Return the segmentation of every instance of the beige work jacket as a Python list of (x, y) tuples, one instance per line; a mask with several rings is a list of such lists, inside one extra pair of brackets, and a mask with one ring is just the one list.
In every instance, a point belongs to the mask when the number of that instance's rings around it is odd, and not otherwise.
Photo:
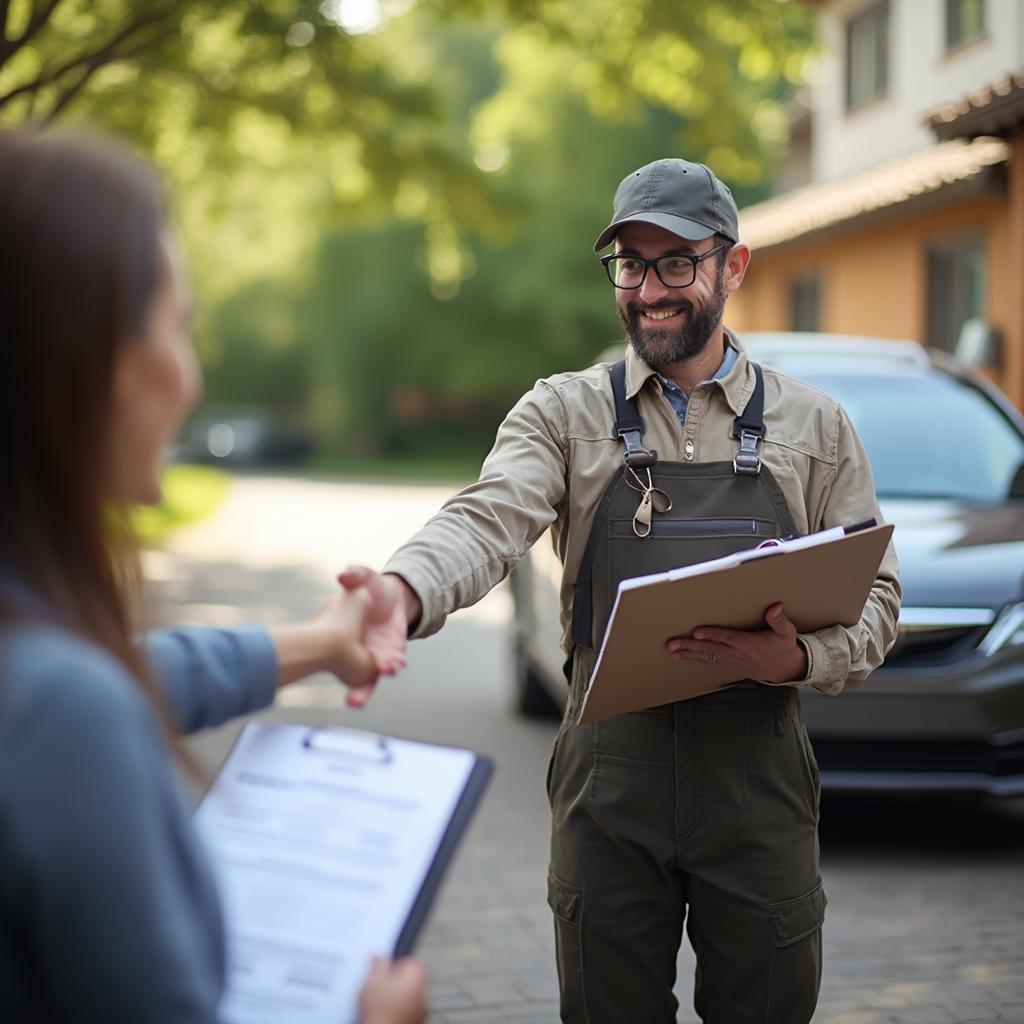
[[(611, 438), (615, 414), (607, 362), (579, 372), (559, 374), (537, 382), (508, 414), (482, 467), (479, 480), (452, 497), (428, 523), (392, 556), (384, 571), (401, 575), (421, 597), (423, 613), (414, 637), (436, 633), (450, 612), (474, 604), (502, 580), (548, 527), (562, 565), (561, 612), (564, 650), (570, 651), (573, 586), (590, 530), (593, 516), (606, 485), (622, 466), (623, 444)], [(766, 435), (758, 450), (781, 488), (800, 534), (880, 517), (867, 455), (844, 409), (818, 389), (764, 367)], [(736, 446), (731, 427), (755, 388), (754, 374), (741, 343), (731, 334), (727, 337), (740, 356), (726, 377), (698, 384), (690, 396), (683, 426), (664, 396), (658, 375), (629, 348), (627, 355), (626, 390), (636, 401), (646, 425), (645, 446), (657, 450), (660, 461), (697, 462), (732, 460)], [(895, 552), (890, 544), (860, 620), (853, 628), (836, 626), (800, 636), (810, 658), (806, 683), (828, 693), (838, 693), (848, 682), (862, 679), (880, 664), (895, 639), (901, 597)]]

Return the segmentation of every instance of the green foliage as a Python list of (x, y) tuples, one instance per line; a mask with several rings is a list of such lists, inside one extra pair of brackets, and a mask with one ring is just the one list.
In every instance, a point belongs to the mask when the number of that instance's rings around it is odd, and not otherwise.
[(612, 297), (590, 245), (607, 220), (615, 185), (631, 168), (676, 153), (709, 162), (732, 185), (741, 205), (764, 195), (786, 126), (781, 106), (812, 48), (813, 11), (791, 0), (380, 0), (383, 24), (361, 35), (333, 21), (338, 4), (308, 0), (0, 0), (0, 123), (58, 117), (95, 122), (132, 140), (167, 173), (201, 301), (198, 336), (211, 401), (306, 408), (326, 451), (354, 456), (482, 455), (506, 409), (537, 376), (584, 366), (618, 333)]
[(381, 35), (350, 35), (324, 13), (329, 7), (315, 0), (0, 0), (0, 124), (75, 119), (106, 128), (132, 141), (168, 175), (204, 298), (217, 297), (253, 278), (289, 272), (311, 250), (324, 215), (351, 220), (388, 210), (395, 198), (412, 187), (432, 198), (442, 186), (457, 185), (461, 209), (484, 206), (482, 175), (441, 143), (443, 132), (432, 84), (425, 78), (398, 74), (390, 49)]
[(298, 339), (300, 312), (297, 308), (294, 286), (287, 280), (276, 279), (245, 284), (213, 309), (207, 319), (207, 329), (200, 343), (206, 391), (221, 403), (262, 405), (287, 409), (305, 405), (309, 391), (308, 357)]
[[(342, 228), (326, 234), (314, 265), (310, 297), (301, 303), (309, 328), (305, 342), (313, 358), (317, 423), (331, 448), (361, 454), (486, 448), (505, 411), (537, 377), (586, 365), (619, 333), (610, 289), (590, 247), (609, 216), (614, 185), (634, 167), (674, 152), (707, 159), (708, 138), (723, 151), (732, 146), (748, 178), (733, 181), (740, 203), (764, 196), (772, 146), (747, 120), (730, 124), (730, 100), (719, 119), (713, 97), (703, 96), (704, 76), (745, 80), (739, 64), (761, 52), (732, 21), (735, 38), (712, 43), (710, 30), (728, 34), (707, 12), (696, 15), (687, 4), (677, 35), (696, 17), (693, 45), (705, 47), (696, 73), (685, 61), (672, 72), (702, 98), (681, 109), (679, 98), (645, 97), (640, 85), (624, 84), (615, 111), (600, 109), (577, 70), (591, 65), (593, 52), (542, 22), (512, 25), (496, 20), (439, 22), (421, 10), (391, 28), (398, 45), (413, 37), (416, 63), (438, 69), (438, 97), (445, 121), (456, 127), (473, 158), (491, 174), (494, 202), (503, 215), (482, 221), (474, 230), (438, 235), (437, 230), (391, 218), (357, 231)], [(764, 85), (746, 84), (759, 103), (778, 109), (785, 59), (806, 45), (806, 32), (785, 44), (771, 34), (767, 41), (777, 47)], [(637, 32), (661, 16), (643, 5)], [(772, 12), (777, 3), (743, 3), (738, 8)], [(645, 50), (632, 34), (623, 43), (635, 57)]]
[(157, 544), (173, 531), (183, 526), (199, 522), (213, 514), (220, 505), (227, 494), (229, 479), (224, 473), (210, 467), (194, 466), (172, 466), (164, 474), (162, 482), (163, 497), (159, 505), (134, 507), (131, 514), (131, 526), (143, 545), (152, 546)]
[[(538, 129), (534, 111), (552, 85), (583, 98), (597, 117), (620, 124), (638, 115), (645, 106), (669, 111), (687, 124), (687, 143), (725, 178), (737, 185), (759, 184), (765, 177), (767, 161), (783, 140), (785, 126), (778, 100), (787, 87), (801, 80), (813, 39), (813, 16), (804, 6), (784, 0), (720, 0), (667, 3), (662, 0), (587, 0), (585, 18), (579, 0), (505, 0), (503, 5), (517, 28), (503, 38), (500, 53), (508, 74), (479, 130), (493, 136)], [(463, 7), (463, 0), (440, 0), (440, 6), (455, 14)]]

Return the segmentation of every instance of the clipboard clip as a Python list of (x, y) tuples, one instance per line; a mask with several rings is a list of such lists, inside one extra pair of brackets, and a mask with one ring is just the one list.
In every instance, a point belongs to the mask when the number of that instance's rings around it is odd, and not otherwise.
[(775, 548), (784, 546), (786, 542), (798, 539), (799, 535), (794, 534), (776, 538), (769, 538), (756, 545), (756, 550)]
[(350, 730), (335, 728), (313, 727), (305, 735), (302, 740), (302, 748), (311, 753), (322, 754), (343, 759), (379, 765), (388, 765), (394, 760), (394, 754), (390, 747), (387, 737)]

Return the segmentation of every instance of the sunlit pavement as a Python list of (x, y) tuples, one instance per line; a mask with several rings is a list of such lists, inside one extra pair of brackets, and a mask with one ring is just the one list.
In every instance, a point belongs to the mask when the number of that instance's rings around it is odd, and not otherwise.
[[(383, 683), (368, 710), (345, 710), (339, 686), (322, 677), (284, 691), (271, 718), (315, 724), (341, 723), (412, 738), (469, 746), (496, 759), (498, 767), (488, 795), (453, 866), (418, 951), (431, 969), (434, 1024), (549, 1024), (557, 1018), (551, 923), (545, 900), (548, 820), (543, 781), (555, 723), (519, 721), (510, 711), (507, 623), (511, 604), (503, 587), (473, 608), (456, 614), (439, 635), (412, 645), (405, 675)], [(976, 807), (935, 802), (827, 802), (823, 816), (823, 863), (829, 905), (825, 934), (825, 974), (816, 1022), (823, 1024), (1024, 1024), (1024, 802)], [(165, 551), (147, 555), (147, 571), (154, 582), (165, 620), (225, 624), (257, 619), (270, 622), (307, 617), (330, 591), (335, 571), (351, 561), (380, 566), (392, 549), (433, 513), (452, 488), (347, 484), (268, 477), (235, 479), (225, 505), (212, 520), (176, 534)], [(219, 765), (238, 724), (199, 737), (194, 746), (211, 769)], [(680, 1021), (692, 1023), (692, 957), (687, 949), (680, 957)]]

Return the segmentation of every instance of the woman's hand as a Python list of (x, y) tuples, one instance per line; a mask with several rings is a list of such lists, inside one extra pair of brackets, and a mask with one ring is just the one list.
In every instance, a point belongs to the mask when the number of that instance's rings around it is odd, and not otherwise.
[(392, 675), (404, 666), (405, 633), (398, 638), (389, 626), (394, 617), (389, 590), (349, 584), (330, 597), (311, 621), (301, 624), (270, 627), (269, 633), (277, 654), (279, 685), (286, 685), (321, 671), (329, 671), (349, 687), (346, 700), (350, 707), (363, 707), (367, 702), (380, 674)]
[(424, 1024), (428, 1016), (428, 1007), (426, 1001), (427, 971), (416, 959), (406, 958), (396, 961), (376, 958), (360, 995), (360, 1024)]
[(350, 687), (346, 699), (349, 706), (360, 707), (365, 704), (381, 672), (380, 667), (366, 643), (366, 635), (372, 617), (373, 600), (368, 590), (364, 588), (350, 591), (341, 588), (328, 599), (310, 624), (320, 631), (324, 640), (324, 661), (322, 667)]

